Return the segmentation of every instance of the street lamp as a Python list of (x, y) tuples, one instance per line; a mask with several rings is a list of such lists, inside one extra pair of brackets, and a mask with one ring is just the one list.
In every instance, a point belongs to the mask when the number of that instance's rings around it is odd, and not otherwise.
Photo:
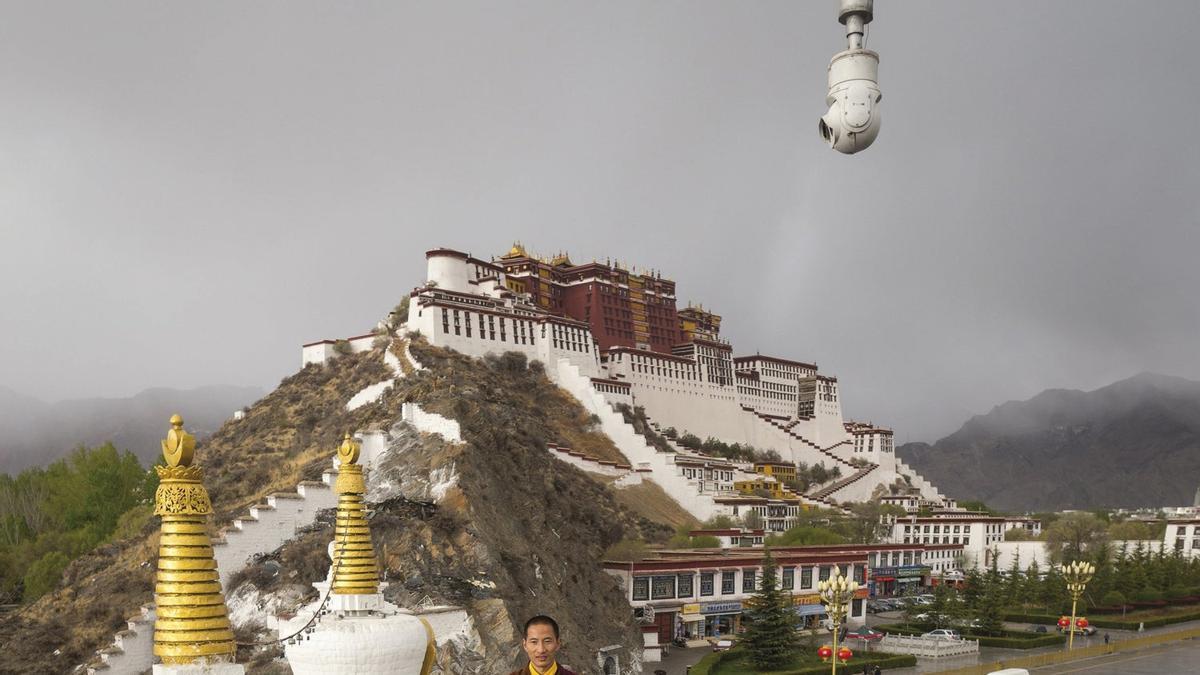
[(1069, 632), (1069, 639), (1068, 650), (1073, 649), (1073, 638), (1076, 627), (1076, 617), (1077, 603), (1096, 570), (1093, 564), (1083, 561), (1076, 561), (1063, 567), (1063, 575), (1066, 581), (1068, 591), (1072, 598), (1072, 612), (1068, 628)]
[(842, 575), (838, 566), (834, 566), (830, 578), (818, 584), (818, 590), (821, 601), (826, 607), (832, 623), (833, 645), (829, 651), (832, 658), (832, 666), (831, 673), (836, 674), (836, 667), (839, 659), (845, 662), (852, 656), (852, 652), (846, 648), (838, 649), (839, 630), (847, 608), (859, 586), (857, 582), (850, 580)]

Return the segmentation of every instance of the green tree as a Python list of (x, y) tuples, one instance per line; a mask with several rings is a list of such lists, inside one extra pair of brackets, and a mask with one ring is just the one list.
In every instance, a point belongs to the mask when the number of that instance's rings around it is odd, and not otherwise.
[(767, 544), (773, 546), (825, 545), (841, 544), (845, 542), (845, 538), (829, 529), (808, 525), (797, 525), (780, 534), (768, 537)]
[(24, 602), (31, 602), (55, 587), (61, 577), (63, 571), (71, 560), (66, 554), (60, 551), (51, 551), (32, 564), (24, 577)]
[(884, 519), (888, 516), (900, 517), (906, 514), (902, 508), (892, 505), (884, 505), (878, 502), (860, 502), (847, 505), (852, 515), (840, 517), (833, 529), (851, 543), (873, 544), (877, 543), (890, 533), (892, 528), (892, 524)]
[(977, 622), (974, 632), (987, 635), (998, 635), (1003, 629), (1002, 618), (1006, 603), (1003, 590), (999, 584), (990, 584), (985, 590), (980, 599), (978, 607), (974, 614)]
[(1081, 512), (1074, 512), (1065, 515), (1048, 527), (1045, 531), (1044, 537), (1051, 561), (1058, 564), (1068, 564), (1077, 560), (1085, 559), (1099, 543), (1107, 540), (1107, 528), (1104, 522), (1091, 513)]
[(791, 660), (795, 649), (795, 617), (788, 605), (787, 598), (777, 585), (778, 568), (768, 548), (763, 559), (763, 570), (760, 588), (747, 604), (747, 614), (748, 623), (742, 642), (746, 647), (756, 668), (764, 671), (779, 670)]

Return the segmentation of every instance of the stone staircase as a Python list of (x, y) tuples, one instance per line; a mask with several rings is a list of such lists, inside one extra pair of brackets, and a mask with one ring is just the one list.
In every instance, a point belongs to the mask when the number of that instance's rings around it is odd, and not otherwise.
[(97, 651), (92, 661), (85, 665), (77, 668), (75, 672), (114, 674), (119, 673), (140, 673), (149, 669), (153, 659), (154, 605), (143, 605), (137, 613), (127, 619), (127, 628), (116, 633), (112, 645)]
[(582, 375), (577, 367), (566, 359), (560, 359), (555, 365), (553, 381), (577, 399), (587, 411), (596, 415), (601, 420), (601, 429), (617, 446), (637, 471), (660, 486), (667, 494), (698, 520), (704, 521), (721, 512), (712, 495), (700, 492), (698, 484), (682, 475), (674, 463), (675, 453), (659, 452), (626, 421), (592, 385), (590, 377)]
[(823, 448), (797, 433), (793, 431), (795, 423), (780, 423), (777, 417), (765, 414), (747, 406), (741, 406), (742, 411), (752, 414), (757, 418), (785, 434), (790, 438), (800, 441), (807, 447), (820, 453), (836, 465), (841, 465), (846, 468), (855, 468), (849, 462), (830, 451), (831, 448), (841, 446), (843, 442), (835, 444), (829, 448)]
[(859, 469), (852, 474), (836, 481), (811, 493), (809, 497), (815, 499), (824, 499), (848, 486), (857, 482), (878, 468), (876, 464), (871, 464)]
[(908, 475), (911, 479), (913, 487), (917, 488), (923, 496), (934, 499), (935, 501), (944, 502), (947, 498), (931, 483), (906, 464), (898, 456), (895, 458), (896, 466), (896, 472), (899, 474)]
[(612, 483), (617, 487), (626, 487), (633, 485), (640, 484), (645, 476), (649, 476), (653, 471), (648, 468), (637, 469), (628, 464), (604, 460), (554, 444), (549, 444), (547, 449), (556, 459), (587, 472), (614, 477), (618, 479)]

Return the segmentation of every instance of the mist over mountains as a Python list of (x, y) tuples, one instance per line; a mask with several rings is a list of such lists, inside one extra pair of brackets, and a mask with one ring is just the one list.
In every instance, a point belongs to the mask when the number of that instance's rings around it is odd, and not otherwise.
[(1076, 508), (1117, 508), (1190, 505), (1200, 481), (1200, 382), (1160, 374), (1144, 373), (1090, 392), (1059, 389), (1047, 390), (1026, 401), (1010, 401), (966, 422), (958, 431), (932, 444), (911, 442), (896, 449), (902, 458), (953, 498), (981, 499), (992, 507), (1016, 511)]
[(144, 463), (160, 454), (159, 441), (165, 434), (170, 416), (178, 411), (184, 416), (188, 430), (201, 437), (211, 434), (236, 411), (260, 398), (264, 393), (262, 388), (216, 385), (184, 390), (152, 387), (128, 398), (96, 398), (47, 403), (0, 386), (0, 472), (13, 474), (32, 466), (43, 466), (66, 455), (80, 445), (95, 446), (111, 440), (118, 449), (133, 451)]

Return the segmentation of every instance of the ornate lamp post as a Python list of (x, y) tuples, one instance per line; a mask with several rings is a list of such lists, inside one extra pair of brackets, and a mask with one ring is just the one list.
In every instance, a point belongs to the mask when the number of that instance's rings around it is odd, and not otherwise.
[[(858, 588), (858, 583), (842, 576), (838, 566), (834, 566), (830, 578), (818, 584), (818, 589), (821, 600), (827, 607), (827, 612), (831, 618), (833, 637), (833, 646), (829, 650), (829, 654), (833, 657), (831, 673), (836, 675), (837, 660), (848, 661), (853, 653), (846, 647), (838, 648), (839, 629), (842, 623), (842, 619), (850, 602)], [(825, 648), (818, 652), (823, 653)]]
[(1069, 632), (1068, 649), (1073, 649), (1073, 638), (1077, 623), (1076, 615), (1077, 603), (1095, 572), (1095, 567), (1091, 563), (1083, 561), (1076, 561), (1063, 567), (1063, 575), (1066, 581), (1068, 591), (1072, 598), (1072, 612), (1068, 628)]

